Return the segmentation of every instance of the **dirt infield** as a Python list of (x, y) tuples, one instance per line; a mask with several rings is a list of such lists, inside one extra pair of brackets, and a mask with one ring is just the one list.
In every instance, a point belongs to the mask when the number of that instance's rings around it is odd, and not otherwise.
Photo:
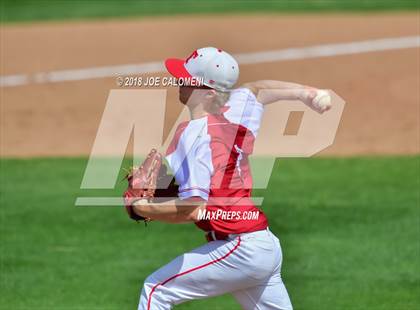
[[(29, 25), (1, 26), (1, 75), (24, 74), (109, 65), (158, 61), (170, 56), (182, 56), (201, 46), (218, 46), (232, 53), (253, 52), (330, 43), (350, 42), (373, 39), (419, 35), (419, 15), (414, 13), (395, 14), (348, 15), (252, 16), (212, 16), (164, 18), (148, 18), (139, 20), (94, 22), (50, 23)], [(346, 100), (347, 104), (334, 145), (321, 153), (323, 155), (386, 154), (419, 154), (419, 48), (406, 49), (351, 55), (269, 63), (242, 66), (240, 82), (261, 79), (272, 79), (293, 81), (318, 87), (332, 89)], [(109, 90), (116, 87), (114, 77), (79, 81), (28, 85), (1, 88), (1, 156), (68, 156), (89, 154), (104, 107)], [(170, 89), (168, 99), (173, 104), (168, 110), (168, 129), (178, 110), (176, 89)]]

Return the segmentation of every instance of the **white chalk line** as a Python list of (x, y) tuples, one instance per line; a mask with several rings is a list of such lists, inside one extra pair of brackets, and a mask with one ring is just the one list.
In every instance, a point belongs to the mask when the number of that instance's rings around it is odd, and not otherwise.
[[(239, 64), (255, 64), (271, 62), (294, 60), (356, 54), (410, 48), (420, 47), (420, 36), (406, 36), (408, 37), (389, 38), (333, 44), (326, 44), (295, 48), (249, 53), (242, 53), (234, 55)], [(143, 74), (157, 73), (166, 71), (162, 61), (136, 64), (132, 64), (85, 68), (83, 69), (60, 70), (48, 72), (42, 72), (31, 75), (23, 74), (0, 76), (0, 87), (7, 87), (20, 86), (33, 83), (48, 83), (72, 81), (78, 81), (91, 79)]]

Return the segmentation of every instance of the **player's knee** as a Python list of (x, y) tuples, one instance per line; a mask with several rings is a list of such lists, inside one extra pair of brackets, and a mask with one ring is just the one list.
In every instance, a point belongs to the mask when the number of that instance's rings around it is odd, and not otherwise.
[(147, 294), (145, 295), (149, 295), (153, 289), (153, 287), (159, 284), (158, 280), (151, 274), (144, 280), (142, 291), (142, 295)]
[(162, 291), (166, 291), (167, 289), (166, 287), (161, 285), (161, 281), (159, 281), (157, 277), (154, 276), (154, 274), (150, 274), (145, 280), (143, 286), (142, 292), (147, 294), (149, 296), (153, 294), (153, 296), (165, 296), (161, 294)]
[(152, 310), (155, 306), (160, 309), (171, 309), (174, 304), (174, 295), (164, 286), (158, 285), (161, 283), (151, 274), (144, 282), (142, 292), (141, 300), (142, 300), (141, 304), (148, 305)]
[(147, 309), (148, 305), (150, 304), (149, 300), (155, 287), (158, 283), (157, 279), (152, 276), (154, 275), (150, 275), (144, 280), (141, 292), (140, 302), (138, 310), (139, 309)]
[(149, 275), (144, 282), (142, 293), (142, 298), (148, 302), (152, 306), (158, 306), (163, 309), (170, 309), (176, 304), (184, 302), (185, 295), (179, 294), (179, 291), (160, 284), (162, 284), (153, 274)]

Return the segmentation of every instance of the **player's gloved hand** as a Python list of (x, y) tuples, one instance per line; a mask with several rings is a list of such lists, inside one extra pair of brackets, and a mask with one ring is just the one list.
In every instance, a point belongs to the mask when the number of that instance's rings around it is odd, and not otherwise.
[(135, 212), (133, 204), (137, 201), (143, 199), (144, 199), (151, 203), (156, 197), (160, 201), (165, 199), (170, 199), (177, 196), (178, 192), (178, 188), (172, 175), (167, 175), (167, 168), (162, 163), (162, 155), (154, 149), (152, 149), (140, 167), (134, 167), (130, 168), (125, 178), (128, 182), (128, 186), (123, 195), (125, 208), (130, 218), (136, 221), (150, 221), (150, 219), (142, 216)]

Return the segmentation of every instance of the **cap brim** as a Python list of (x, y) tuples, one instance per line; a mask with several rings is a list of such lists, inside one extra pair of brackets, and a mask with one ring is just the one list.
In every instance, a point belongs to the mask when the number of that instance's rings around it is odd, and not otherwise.
[(192, 77), (186, 69), (185, 70), (184, 63), (185, 61), (181, 59), (175, 59), (172, 58), (165, 60), (165, 66), (167, 70), (170, 74), (176, 78), (190, 78)]

